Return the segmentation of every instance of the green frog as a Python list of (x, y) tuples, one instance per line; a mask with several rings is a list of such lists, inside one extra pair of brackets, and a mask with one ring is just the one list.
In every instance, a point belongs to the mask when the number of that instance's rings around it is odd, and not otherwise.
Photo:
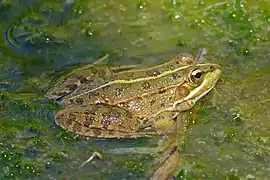
[(49, 99), (53, 100), (63, 107), (55, 114), (55, 122), (63, 128), (71, 132), (84, 136), (103, 138), (131, 138), (146, 137), (165, 134), (172, 133), (175, 127), (175, 117), (180, 113), (188, 110), (193, 107), (196, 102), (210, 91), (215, 85), (220, 77), (221, 73), (220, 66), (216, 64), (203, 62), (196, 62), (192, 55), (187, 53), (181, 53), (170, 60), (163, 64), (147, 68), (129, 66), (121, 67), (107, 67), (104, 62), (108, 60), (108, 55), (93, 64), (73, 70), (64, 76), (57, 79), (51, 89), (44, 95)]

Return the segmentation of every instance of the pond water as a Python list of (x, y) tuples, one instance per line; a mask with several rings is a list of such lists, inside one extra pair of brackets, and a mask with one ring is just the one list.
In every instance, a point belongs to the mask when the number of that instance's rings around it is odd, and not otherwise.
[[(108, 53), (110, 66), (119, 65), (141, 64), (145, 66), (149, 66), (160, 63), (180, 52), (188, 52), (196, 55), (200, 48), (207, 48), (207, 60), (219, 64), (222, 68), (222, 76), (215, 89), (197, 103), (188, 116), (190, 122), (180, 154), (181, 162), (175, 175), (177, 179), (268, 179), (270, 171), (270, 55), (269, 44), (270, 1), (265, 0), (234, 0), (230, 1), (194, 0), (187, 1), (179, 0), (84, 0), (80, 1), (70, 0), (53, 1), (49, 0), (1, 0), (0, 5), (0, 151), (0, 179), (144, 179), (156, 169), (155, 156), (150, 153), (106, 153), (106, 151), (117, 148), (155, 147), (162, 137), (116, 140), (102, 140), (77, 136), (62, 129), (54, 123), (53, 115), (58, 106), (44, 98), (44, 91), (54, 75), (60, 72), (92, 62)], [(103, 159), (91, 162), (80, 168), (78, 167), (95, 151), (103, 153)]]

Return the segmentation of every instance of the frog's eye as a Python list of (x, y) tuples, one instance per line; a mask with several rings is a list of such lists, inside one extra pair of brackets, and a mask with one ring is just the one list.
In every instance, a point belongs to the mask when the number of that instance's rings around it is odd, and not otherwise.
[(201, 70), (199, 69), (195, 69), (195, 70), (191, 72), (190, 77), (191, 82), (195, 83), (195, 84), (201, 81), (203, 74)]

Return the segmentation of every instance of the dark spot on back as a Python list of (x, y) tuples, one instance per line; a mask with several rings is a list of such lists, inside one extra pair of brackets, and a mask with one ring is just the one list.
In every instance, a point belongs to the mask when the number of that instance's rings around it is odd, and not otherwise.
[(103, 69), (100, 69), (98, 72), (98, 77), (102, 77), (101, 78), (105, 77), (106, 73), (107, 72)]
[(88, 95), (89, 99), (93, 99), (99, 96), (101, 94), (99, 92), (95, 91), (94, 92), (90, 92)]
[(132, 113), (128, 111), (126, 113), (126, 117), (131, 119), (132, 117), (133, 119)]
[(128, 83), (124, 84), (121, 84), (121, 89), (129, 89), (132, 85), (132, 83)]
[(90, 113), (92, 116), (96, 116), (98, 114), (96, 112), (92, 112)]
[(81, 125), (76, 123), (76, 124), (73, 125), (73, 131), (76, 132), (80, 132), (82, 127)]
[(169, 66), (168, 64), (168, 68), (171, 70), (175, 69), (175, 65), (174, 67), (171, 63)]
[(55, 117), (55, 118), (58, 123), (61, 123), (64, 119), (65, 121), (65, 115), (63, 114), (61, 114)]
[(88, 127), (93, 123), (91, 123), (88, 121), (84, 121), (83, 124), (84, 127)]
[(66, 85), (66, 87), (69, 91), (73, 91), (74, 90), (78, 87), (77, 84), (70, 84)]
[(88, 115), (92, 112), (88, 110), (84, 111), (85, 116), (86, 115)]
[(137, 101), (136, 102), (142, 101), (144, 99), (140, 96), (137, 96), (136, 99)]
[(125, 106), (126, 104), (126, 102), (120, 102), (118, 105), (121, 107)]
[(104, 97), (106, 98), (103, 98), (104, 103), (109, 103), (110, 101), (111, 100), (107, 97)]
[(180, 77), (177, 73), (173, 73), (172, 75), (172, 79), (175, 80), (179, 79)]
[(159, 72), (161, 71), (156, 70), (151, 71), (147, 72), (147, 75), (152, 76), (156, 76), (162, 73)]
[(71, 113), (70, 113), (66, 121), (66, 125), (69, 126), (73, 124), (73, 123), (76, 119), (76, 115), (75, 115)]
[(86, 122), (88, 125), (88, 126), (93, 124), (95, 118), (94, 117), (92, 114), (85, 114), (85, 118)]
[(68, 92), (60, 92), (56, 93), (53, 93), (53, 95), (55, 95), (59, 97), (65, 96), (67, 93)]
[(108, 113), (104, 113), (102, 114), (103, 118), (102, 123), (109, 124), (111, 123), (111, 121), (115, 122), (120, 120), (121, 115), (119, 113), (115, 112), (110, 112)]
[(114, 135), (115, 132), (113, 131), (107, 131), (109, 135)]
[(84, 102), (83, 98), (76, 98), (76, 102), (79, 104), (83, 104)]
[(97, 103), (94, 108), (95, 111), (97, 111), (107, 105), (101, 103)]
[(158, 91), (159, 94), (162, 94), (166, 92), (166, 90), (164, 88), (160, 88)]
[(117, 88), (115, 89), (116, 93), (116, 96), (120, 96), (121, 95), (123, 90), (119, 88)]
[(153, 99), (150, 101), (150, 105), (153, 105), (156, 101), (157, 100)]
[(77, 79), (81, 82), (79, 83), (83, 84), (87, 82), (87, 78), (84, 76), (80, 75), (78, 77), (77, 75)]
[[(107, 118), (103, 118), (103, 120), (101, 122), (103, 126), (107, 126), (111, 124), (110, 119)], [(104, 114), (103, 115), (104, 117)]]
[(74, 103), (74, 99), (70, 99), (69, 101), (72, 105)]
[(163, 103), (161, 103), (160, 107), (163, 108), (165, 107), (165, 104)]
[(76, 120), (76, 115), (72, 113), (70, 113), (69, 116), (69, 120), (74, 121)]
[(143, 82), (142, 84), (142, 88), (145, 90), (149, 89), (151, 87), (149, 82)]
[(94, 75), (95, 74), (99, 71), (95, 68), (92, 68), (91, 71)]
[(111, 86), (109, 85), (105, 85), (107, 86), (102, 87), (103, 92), (104, 91), (108, 91)]

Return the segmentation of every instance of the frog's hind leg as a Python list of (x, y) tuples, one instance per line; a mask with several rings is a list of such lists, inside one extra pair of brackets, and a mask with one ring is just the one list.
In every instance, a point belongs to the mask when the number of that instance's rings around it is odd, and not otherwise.
[(88, 105), (70, 106), (60, 110), (56, 113), (55, 118), (55, 122), (63, 128), (71, 132), (84, 136), (102, 138), (129, 138), (148, 137), (161, 134), (161, 131), (157, 131), (154, 129), (146, 129), (140, 130), (141, 122), (131, 113), (125, 109), (117, 106), (102, 104), (98, 104), (94, 105)]
[(98, 130), (100, 131), (100, 135), (97, 135), (97, 130), (93, 129), (92, 128), (90, 132), (89, 130), (89, 135), (92, 136), (102, 138), (119, 138), (117, 139), (126, 138), (135, 138), (146, 137), (150, 137), (163, 134), (160, 132), (130, 132), (128, 133), (124, 132), (110, 131), (106, 131)]
[(119, 139), (126, 138), (134, 138), (145, 137), (149, 137), (159, 135), (161, 135), (161, 132), (128, 132), (110, 131), (97, 128), (90, 128), (83, 126), (80, 124), (76, 122), (73, 122), (73, 124), (67, 127), (63, 127), (63, 125), (59, 125), (61, 126), (65, 129), (76, 134), (89, 137), (102, 138), (115, 138)]
[[(71, 115), (67, 115), (69, 114), (65, 110), (61, 110), (59, 114), (56, 114), (55, 119), (56, 124), (57, 124), (68, 131), (83, 136), (99, 138), (119, 138), (117, 139), (124, 138), (134, 138), (145, 137), (149, 137), (162, 134), (162, 132), (156, 131), (150, 130), (152, 131), (126, 131), (114, 130), (110, 130), (100, 127), (91, 127), (90, 122), (88, 121), (80, 121), (79, 117), (76, 116), (71, 113)], [(62, 115), (63, 116), (65, 117), (63, 119)]]

